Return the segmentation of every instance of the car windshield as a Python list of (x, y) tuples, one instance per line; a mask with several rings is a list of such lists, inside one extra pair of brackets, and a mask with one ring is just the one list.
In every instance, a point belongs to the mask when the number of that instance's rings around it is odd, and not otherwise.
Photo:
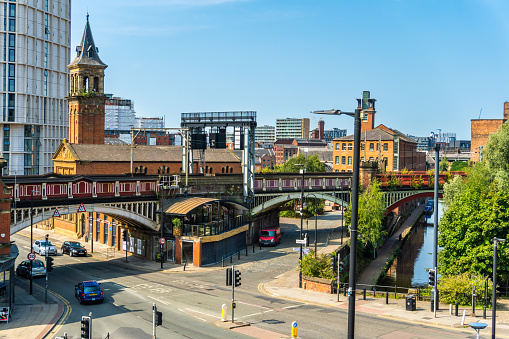
[(53, 245), (50, 241), (46, 242), (47, 241), (41, 241), (40, 244), (41, 247), (46, 247), (53, 246)]
[(276, 232), (274, 231), (263, 231), (263, 229), (261, 232), (261, 236), (268, 236), (272, 237), (276, 235)]
[(80, 243), (76, 242), (74, 243), (70, 243), (70, 247), (81, 248), (82, 246)]
[(84, 288), (84, 292), (86, 293), (97, 292), (101, 291), (101, 290), (100, 286), (96, 285), (92, 286), (85, 286)]
[(43, 262), (39, 261), (34, 261), (33, 263), (33, 267), (36, 268), (42, 268), (40, 267), (44, 268), (44, 266)]

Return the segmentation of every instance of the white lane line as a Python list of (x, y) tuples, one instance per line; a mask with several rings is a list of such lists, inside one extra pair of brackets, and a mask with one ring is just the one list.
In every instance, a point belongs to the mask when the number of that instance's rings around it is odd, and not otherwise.
[(267, 309), (271, 309), (270, 308), (259, 305), (249, 303), (240, 301), (236, 301), (236, 303), (239, 303), (251, 306), (256, 307)]
[(298, 307), (302, 305), (293, 305), (291, 306), (283, 307), (283, 309), (288, 309)]
[(264, 313), (272, 312), (275, 310), (271, 309), (269, 310), (262, 312)]
[(262, 315), (264, 313), (262, 312), (257, 312), (259, 313), (255, 313), (243, 316), (238, 318), (239, 319), (250, 317), (258, 315)]
[(170, 303), (160, 300), (151, 296), (147, 296), (147, 297), (159, 302), (166, 305), (170, 305)]
[(181, 309), (178, 310), (180, 311), (191, 316), (203, 321), (206, 322), (206, 320), (196, 316), (185, 311)]
[(208, 314), (206, 313), (191, 309), (187, 308), (186, 309), (186, 310), (200, 314), (215, 318), (220, 319), (221, 319), (221, 317), (213, 315)]

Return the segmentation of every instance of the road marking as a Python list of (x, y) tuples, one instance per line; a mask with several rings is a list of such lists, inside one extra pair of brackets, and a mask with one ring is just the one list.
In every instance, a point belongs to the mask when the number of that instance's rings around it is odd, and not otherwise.
[(191, 316), (203, 321), (206, 322), (206, 320), (196, 316), (185, 311), (181, 309), (178, 310), (180, 311)]
[(160, 300), (151, 296), (147, 296), (147, 297), (159, 302), (166, 305), (170, 305), (170, 303)]
[(257, 315), (261, 315), (264, 313), (262, 312), (257, 312), (259, 313), (255, 313), (240, 317), (236, 318), (239, 319), (255, 316)]
[(283, 307), (283, 309), (289, 309), (292, 308), (299, 307), (302, 305), (293, 305), (291, 306)]
[(269, 307), (265, 307), (260, 305), (253, 304), (241, 301), (236, 301), (236, 303), (244, 304), (247, 305), (255, 307), (256, 307), (267, 309), (271, 309)]
[(186, 309), (186, 310), (200, 314), (215, 318), (220, 319), (221, 319), (221, 317), (212, 315), (206, 313), (191, 309), (187, 308)]

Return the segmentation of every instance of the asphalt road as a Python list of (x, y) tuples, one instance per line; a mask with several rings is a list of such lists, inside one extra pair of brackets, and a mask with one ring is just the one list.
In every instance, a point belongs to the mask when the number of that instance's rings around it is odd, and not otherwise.
[[(152, 338), (152, 304), (156, 303), (159, 311), (163, 311), (163, 325), (157, 328), (157, 338), (251, 338), (235, 331), (218, 328), (213, 323), (220, 319), (222, 305), (231, 303), (231, 288), (225, 286), (225, 269), (220, 267), (191, 272), (151, 272), (127, 267), (120, 262), (102, 261), (90, 257), (80, 258), (59, 255), (55, 259), (55, 269), (50, 274), (49, 289), (67, 304), (67, 309), (61, 325), (57, 326), (53, 337), (68, 332), (68, 338), (79, 338), (81, 316), (92, 312), (94, 338), (105, 338), (109, 332), (110, 338), (135, 339)], [(249, 322), (253, 327), (289, 336), (292, 322), (297, 321), (299, 325), (299, 338), (345, 338), (347, 334), (347, 310), (334, 307), (277, 298), (263, 294), (257, 289), (260, 283), (268, 282), (284, 272), (296, 268), (299, 254), (294, 243), (300, 232), (300, 220), (281, 219), (283, 236), (281, 244), (272, 248), (266, 248), (248, 257), (252, 261), (235, 266), (242, 271), (242, 285), (235, 290), (236, 303), (235, 318), (239, 321)], [(446, 329), (433, 328), (357, 312), (356, 317), (356, 338), (401, 338), (403, 333), (413, 333), (408, 337), (445, 338), (470, 338), (472, 334)], [(74, 294), (74, 285), (80, 281), (91, 279), (100, 281), (106, 297), (104, 303), (80, 305)], [(319, 223), (319, 246), (323, 246), (330, 229), (338, 225), (338, 214), (324, 216)], [(20, 249), (19, 261), (27, 257), (30, 240), (20, 234), (13, 237)], [(36, 286), (33, 291), (43, 298), (44, 290)], [(36, 279), (35, 284), (44, 288), (45, 279)], [(21, 278), (16, 282), (27, 286), (28, 280)]]

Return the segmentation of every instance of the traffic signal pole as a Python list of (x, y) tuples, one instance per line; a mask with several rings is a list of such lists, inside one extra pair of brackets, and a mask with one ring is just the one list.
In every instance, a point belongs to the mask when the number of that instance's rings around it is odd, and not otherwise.
[(232, 265), (232, 300), (232, 325), (234, 322), (234, 314), (235, 304), (234, 299), (235, 281), (235, 272), (234, 265)]
[(47, 234), (45, 238), (46, 242), (45, 243), (45, 256), (46, 266), (45, 285), (45, 302), (47, 305), (47, 300), (48, 282), (49, 269), (48, 264), (48, 241), (49, 235)]

